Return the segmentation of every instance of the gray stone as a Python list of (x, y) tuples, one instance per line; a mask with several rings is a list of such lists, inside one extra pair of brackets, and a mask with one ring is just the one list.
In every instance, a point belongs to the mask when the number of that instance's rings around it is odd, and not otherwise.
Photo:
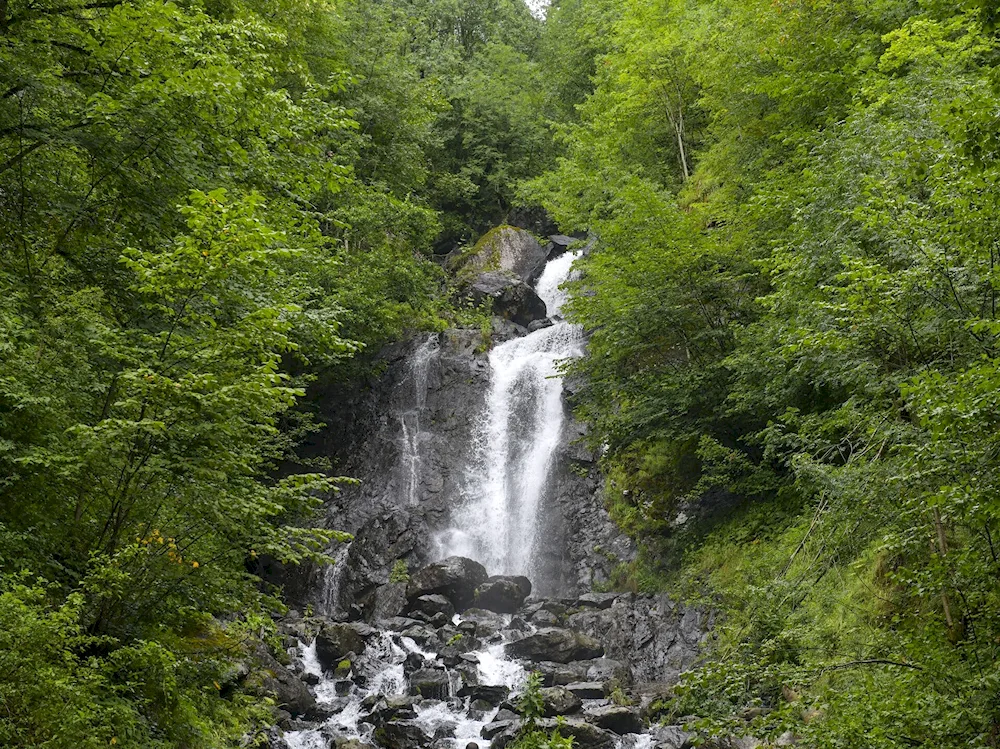
[(409, 691), (411, 695), (418, 695), (424, 698), (430, 699), (443, 700), (448, 698), (450, 693), (450, 679), (446, 671), (433, 669), (421, 669), (410, 675), (409, 682)]
[(477, 608), (504, 614), (512, 614), (518, 611), (531, 591), (531, 582), (524, 576), (492, 576), (475, 590), (474, 599)]
[(550, 611), (543, 609), (541, 609), (531, 615), (530, 619), (531, 623), (538, 627), (553, 627), (561, 625), (561, 619)]
[(484, 609), (473, 608), (465, 611), (462, 615), (464, 622), (472, 622), (476, 627), (475, 632), (476, 636), (482, 639), (488, 639), (499, 633), (505, 625), (503, 616), (494, 612), (484, 610)]
[(567, 629), (555, 628), (546, 628), (506, 646), (506, 651), (510, 656), (537, 661), (553, 661), (561, 663), (598, 657), (604, 654), (604, 647), (595, 639), (585, 634)]
[(604, 682), (575, 682), (567, 685), (566, 689), (581, 699), (591, 700), (594, 699), (602, 699), (608, 694)]
[(503, 226), (491, 230), (479, 240), (471, 252), (467, 251), (462, 253), (449, 263), (450, 267), (466, 277), (491, 270), (511, 273), (525, 282), (530, 282), (540, 274), (549, 253), (529, 232), (509, 226)]
[(554, 319), (548, 318), (534, 320), (528, 324), (527, 328), (528, 332), (533, 332), (550, 327), (554, 325)]
[(489, 578), (484, 566), (473, 560), (462, 557), (453, 556), (422, 568), (412, 575), (407, 585), (407, 598), (412, 601), (422, 596), (438, 594), (444, 596), (459, 610), (463, 610), (473, 602), (476, 588)]
[(432, 594), (430, 595), (423, 595), (416, 598), (411, 607), (411, 611), (418, 611), (432, 616), (438, 614), (443, 614), (447, 622), (455, 615), (455, 608), (449, 599), (442, 595), (438, 594)]
[(509, 274), (501, 272), (486, 272), (477, 277), (470, 287), (469, 291), (474, 304), (481, 305), (489, 300), (493, 313), (520, 326), (527, 326), (537, 320), (545, 319), (548, 313), (545, 303), (529, 285)]
[(586, 719), (601, 728), (622, 735), (630, 733), (640, 733), (644, 728), (644, 722), (636, 709), (617, 705), (611, 705), (587, 710), (585, 715)]
[(573, 664), (564, 664), (547, 661), (536, 663), (534, 669), (542, 674), (543, 684), (547, 686), (565, 686), (586, 679), (586, 668)]
[(462, 687), (458, 694), (459, 697), (469, 697), (475, 701), (481, 700), (494, 707), (499, 705), (508, 697), (510, 690), (508, 687), (500, 685), (467, 685)]
[(616, 593), (589, 593), (580, 596), (575, 603), (578, 608), (595, 608), (600, 610), (609, 609), (620, 594)]
[(366, 619), (371, 622), (388, 619), (399, 616), (404, 612), (406, 605), (406, 583), (388, 583), (378, 587), (374, 592), (366, 612)]
[(390, 722), (376, 729), (374, 736), (377, 743), (387, 749), (422, 749), (434, 738), (426, 733), (420, 725), (411, 721), (399, 721), (397, 722)]
[(322, 627), (316, 637), (316, 652), (318, 660), (325, 670), (330, 671), (336, 669), (339, 663), (351, 653), (360, 654), (365, 650), (365, 642), (362, 629), (356, 624), (338, 623), (329, 623)]
[(685, 731), (682, 726), (672, 725), (670, 726), (653, 726), (648, 730), (653, 739), (655, 749), (692, 749), (694, 739), (696, 738), (695, 734)]
[(286, 711), (292, 716), (310, 716), (314, 714), (317, 704), (307, 685), (283, 666), (273, 659), (269, 659), (265, 667), (262, 683), (263, 689), (274, 696), (276, 706)]
[(579, 712), (583, 705), (581, 698), (564, 687), (557, 686), (540, 689), (540, 694), (543, 704), (543, 717), (554, 717), (562, 715), (571, 715)]

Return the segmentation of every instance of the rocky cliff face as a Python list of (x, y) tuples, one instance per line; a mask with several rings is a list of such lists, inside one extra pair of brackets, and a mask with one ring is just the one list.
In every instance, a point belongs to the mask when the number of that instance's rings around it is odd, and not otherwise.
[[(437, 535), (449, 526), (453, 510), (462, 503), (475, 425), (483, 409), (490, 373), (480, 331), (454, 330), (388, 347), (380, 357), (385, 372), (364, 390), (348, 394), (317, 393), (327, 427), (308, 444), (306, 452), (331, 458), (336, 473), (360, 479), (359, 486), (348, 486), (328, 501), (327, 525), (356, 534), (354, 542), (336, 550), (339, 562), (334, 568), (311, 571), (309, 578), (290, 587), (294, 604), (312, 606), (331, 615), (347, 615), (353, 605), (364, 606), (378, 586), (388, 582), (394, 565), (401, 559), (411, 570), (438, 557)], [(582, 425), (567, 419), (539, 522), (546, 542), (540, 549), (538, 589), (552, 595), (575, 595), (607, 581), (616, 562), (633, 558), (633, 544), (616, 529), (603, 507), (594, 456), (575, 442), (583, 435)]]
[[(347, 393), (339, 384), (316, 388), (312, 398), (326, 427), (306, 447), (306, 454), (331, 459), (335, 473), (360, 479), (359, 486), (348, 486), (328, 501), (327, 525), (355, 534), (354, 542), (333, 550), (340, 563), (288, 582), (286, 590), (295, 605), (308, 605), (333, 616), (345, 616), (367, 605), (378, 586), (388, 582), (393, 568), (401, 562), (416, 569), (444, 553), (437, 541), (467, 497), (477, 423), (483, 414), (491, 376), (487, 350), (498, 342), (529, 334), (521, 317), (539, 318), (539, 298), (524, 282), (537, 274), (547, 255), (563, 253), (571, 238), (559, 237), (543, 248), (526, 232), (507, 228), (492, 234), (480, 256), (464, 256), (465, 269), (482, 267), (482, 273), (469, 279), (470, 294), (488, 282), (502, 288), (502, 274), (509, 274), (510, 292), (498, 291), (493, 340), (485, 340), (479, 330), (451, 330), (392, 345), (380, 353), (377, 369), (383, 372), (365, 387)], [(584, 434), (581, 426), (567, 417), (563, 425), (538, 519), (536, 587), (547, 595), (574, 595), (607, 581), (615, 564), (633, 558), (633, 545), (614, 527), (602, 505), (595, 457), (576, 442)], [(526, 299), (521, 308), (506, 298)]]

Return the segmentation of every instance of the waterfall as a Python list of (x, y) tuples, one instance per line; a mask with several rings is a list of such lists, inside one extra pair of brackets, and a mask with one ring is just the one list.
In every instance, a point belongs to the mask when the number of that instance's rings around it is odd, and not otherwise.
[[(474, 558), (496, 573), (532, 575), (537, 544), (541, 507), (556, 451), (560, 444), (564, 419), (563, 386), (557, 363), (582, 354), (583, 338), (580, 328), (556, 318), (552, 325), (496, 346), (489, 355), (491, 378), (486, 405), (475, 430), (474, 453), (466, 480), (464, 498), (454, 516), (454, 527), (438, 538), (442, 555), (457, 554)], [(573, 263), (580, 253), (566, 253), (548, 262), (535, 290), (546, 304), (549, 317), (556, 317), (567, 295), (559, 287), (569, 277)]]
[(422, 442), (427, 436), (422, 426), (421, 417), (426, 407), (427, 382), (430, 363), (439, 348), (438, 335), (432, 335), (415, 351), (410, 361), (409, 381), (413, 389), (413, 407), (400, 415), (402, 443), (400, 454), (400, 461), (408, 505), (418, 505), (422, 460)]

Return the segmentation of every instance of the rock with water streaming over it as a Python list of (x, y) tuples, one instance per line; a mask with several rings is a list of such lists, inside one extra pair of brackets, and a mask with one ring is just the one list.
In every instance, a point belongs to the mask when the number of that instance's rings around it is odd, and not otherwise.
[(427, 746), (434, 737), (428, 734), (420, 724), (414, 721), (398, 721), (388, 723), (375, 730), (374, 737), (377, 743), (387, 749), (422, 749)]
[(520, 640), (507, 644), (506, 651), (509, 655), (533, 661), (551, 661), (563, 663), (600, 657), (604, 652), (604, 647), (594, 638), (582, 633), (567, 629), (551, 627), (542, 629)]
[(475, 607), (503, 614), (513, 614), (520, 609), (525, 599), (530, 595), (532, 587), (530, 581), (525, 576), (492, 576), (474, 591)]
[(412, 601), (422, 596), (435, 594), (445, 596), (460, 612), (473, 603), (476, 588), (487, 580), (489, 576), (483, 565), (471, 559), (458, 556), (453, 556), (424, 567), (412, 575), (407, 585), (407, 598)]

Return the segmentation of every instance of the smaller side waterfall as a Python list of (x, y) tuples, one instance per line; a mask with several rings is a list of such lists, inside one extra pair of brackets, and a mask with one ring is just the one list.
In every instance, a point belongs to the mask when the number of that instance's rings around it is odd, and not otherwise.
[[(583, 338), (580, 328), (558, 319), (550, 326), (496, 346), (490, 354), (491, 380), (486, 406), (476, 430), (475, 452), (466, 481), (465, 500), (454, 515), (454, 527), (439, 538), (442, 555), (456, 554), (477, 559), (488, 568), (506, 574), (533, 575), (541, 506), (553, 461), (561, 439), (564, 419), (563, 386), (557, 363), (582, 354)], [(556, 318), (566, 295), (559, 287), (569, 276), (578, 253), (565, 253), (549, 262), (535, 288), (546, 305), (550, 317)]]
[(423, 428), (421, 418), (426, 406), (428, 375), (430, 364), (439, 347), (438, 335), (432, 335), (416, 351), (410, 361), (410, 369), (408, 381), (413, 390), (413, 407), (400, 415), (402, 444), (400, 452), (400, 461), (405, 495), (409, 505), (418, 505), (423, 455), (422, 442), (428, 437)]

